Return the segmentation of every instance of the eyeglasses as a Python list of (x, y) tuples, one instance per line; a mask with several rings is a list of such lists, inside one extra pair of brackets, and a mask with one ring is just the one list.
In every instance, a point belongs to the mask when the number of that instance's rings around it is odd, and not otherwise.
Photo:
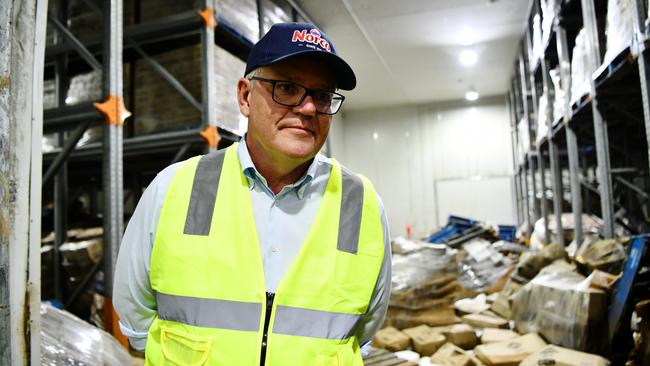
[(294, 107), (302, 104), (307, 95), (311, 95), (318, 112), (323, 114), (332, 115), (336, 114), (339, 110), (345, 98), (343, 95), (337, 93), (324, 90), (313, 89), (309, 89), (299, 84), (290, 81), (274, 80), (254, 76), (249, 79), (270, 83), (273, 87), (272, 96), (274, 101), (279, 104), (286, 106)]

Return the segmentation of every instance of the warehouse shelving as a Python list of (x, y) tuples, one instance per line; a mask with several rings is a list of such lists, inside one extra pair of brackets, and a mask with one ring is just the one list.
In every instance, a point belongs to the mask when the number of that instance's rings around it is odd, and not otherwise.
[[(603, 218), (603, 237), (613, 238), (615, 225), (622, 226), (629, 235), (648, 231), (650, 179), (648, 157), (648, 142), (650, 138), (650, 115), (647, 72), (648, 40), (645, 27), (647, 10), (645, 1), (635, 1), (634, 40), (610, 61), (603, 63), (605, 22), (607, 14), (607, 1), (593, 0), (562, 1), (555, 10), (552, 30), (542, 46), (542, 57), (536, 58), (533, 54), (533, 17), (541, 12), (541, 3), (534, 0), (530, 13), (529, 23), (522, 41), (509, 96), (513, 133), (517, 145), (522, 137), (518, 135), (517, 122), (525, 123), (531, 136), (530, 149), (525, 155), (526, 159), (521, 161), (518, 151), (514, 149), (516, 165), (515, 174), (518, 216), (521, 223), (528, 222), (529, 226), (542, 217), (548, 230), (547, 197), (551, 198), (559, 233), (562, 227), (560, 213), (573, 211), (576, 228), (575, 239), (579, 244), (583, 240), (581, 213), (594, 214)], [(587, 54), (588, 68), (594, 71), (589, 91), (572, 103), (570, 93), (565, 93), (564, 106), (558, 116), (553, 116), (554, 87), (549, 81), (549, 71), (559, 66), (561, 83), (567, 89), (571, 82), (570, 66), (577, 33), (584, 26), (587, 38)], [(548, 108), (545, 112), (548, 133), (536, 139), (538, 113), (537, 99), (542, 92), (546, 92)], [(531, 164), (533, 155), (538, 159), (537, 164)], [(546, 243), (551, 239), (546, 229)], [(568, 175), (568, 184), (562, 179)]]
[[(215, 0), (202, 0), (200, 12), (190, 8), (183, 12), (141, 23), (136, 15), (135, 24), (124, 27), (122, 23), (123, 5), (121, 0), (105, 0), (103, 8), (91, 0), (82, 0), (88, 10), (103, 19), (103, 33), (89, 32), (83, 36), (77, 36), (68, 29), (70, 3), (66, 0), (50, 1), (48, 22), (55, 31), (54, 44), (47, 47), (45, 55), (45, 79), (55, 79), (55, 92), (58, 108), (44, 110), (43, 134), (57, 133), (60, 147), (43, 155), (44, 197), (53, 196), (54, 228), (54, 276), (55, 298), (65, 304), (70, 304), (101, 266), (96, 266), (70, 297), (63, 296), (59, 247), (66, 240), (68, 192), (74, 187), (95, 192), (90, 196), (96, 199), (96, 192), (104, 187), (103, 227), (104, 237), (104, 279), (110, 307), (112, 275), (123, 230), (125, 200), (130, 194), (136, 201), (144, 186), (165, 166), (189, 156), (222, 146), (227, 146), (241, 137), (218, 124), (215, 114), (216, 88), (214, 57), (215, 47), (219, 46), (244, 62), (255, 40), (247, 38), (230, 23), (228, 17), (214, 12)], [(113, 113), (118, 120), (108, 125), (94, 102), (84, 102), (74, 105), (66, 105), (65, 92), (72, 76), (95, 70), (102, 71), (103, 77), (104, 100), (113, 95), (122, 100), (122, 64), (134, 63), (137, 59), (147, 62), (153, 69), (201, 112), (202, 116), (192, 128), (134, 136), (133, 131), (125, 130), (123, 135), (122, 123), (126, 114)], [(202, 62), (200, 72), (202, 76), (202, 101), (196, 101), (177, 79), (155, 60), (155, 56), (163, 52), (201, 44)], [(77, 148), (78, 142), (85, 131), (92, 127), (103, 125), (103, 142), (95, 142)], [(292, 9), (289, 15), (295, 22), (310, 18), (292, 1), (287, 2)], [(256, 0), (260, 34), (263, 29), (264, 5)], [(139, 9), (142, 0), (134, 0), (133, 5)], [(124, 189), (125, 181), (130, 190), (125, 198)], [(95, 180), (100, 174), (104, 177), (102, 182)], [(54, 189), (48, 186), (53, 179)], [(92, 202), (91, 206), (96, 207), (98, 202)]]

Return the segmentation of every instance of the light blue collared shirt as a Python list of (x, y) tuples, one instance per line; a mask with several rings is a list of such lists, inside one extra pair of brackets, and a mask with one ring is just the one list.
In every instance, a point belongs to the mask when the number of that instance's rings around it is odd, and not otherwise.
[[(304, 175), (294, 183), (284, 187), (278, 194), (274, 194), (253, 164), (244, 138), (238, 146), (238, 153), (244, 174), (247, 178), (263, 261), (266, 288), (266, 292), (274, 292), (300, 249), (307, 235), (322, 199), (332, 166), (332, 160), (318, 153)], [(144, 192), (128, 225), (119, 251), (115, 275), (113, 300), (115, 308), (120, 317), (120, 327), (135, 349), (144, 350), (148, 329), (156, 314), (155, 296), (149, 282), (150, 259), (161, 208), (168, 187), (179, 165), (174, 164), (161, 171)], [(390, 253), (390, 240), (387, 219), (380, 199), (379, 204), (385, 240), (385, 257), (368, 311), (361, 322), (357, 333), (364, 354), (369, 352), (369, 344), (375, 333), (382, 325), (388, 304), (391, 276)]]

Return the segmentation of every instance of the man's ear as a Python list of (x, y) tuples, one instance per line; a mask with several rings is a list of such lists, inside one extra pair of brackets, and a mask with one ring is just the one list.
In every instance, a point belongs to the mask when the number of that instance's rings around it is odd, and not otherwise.
[(251, 81), (243, 77), (238, 80), (237, 87), (237, 96), (238, 104), (241, 114), (245, 117), (249, 117), (250, 113), (250, 103)]

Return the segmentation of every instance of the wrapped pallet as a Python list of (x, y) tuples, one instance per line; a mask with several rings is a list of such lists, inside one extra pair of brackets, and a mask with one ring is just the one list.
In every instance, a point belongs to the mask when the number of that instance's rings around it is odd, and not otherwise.
[(530, 134), (528, 124), (523, 117), (517, 124), (517, 135), (519, 136), (518, 143), (518, 147), (519, 161), (523, 161), (526, 153), (530, 148), (531, 143), (530, 138)]
[(549, 40), (551, 31), (552, 31), (553, 24), (560, 5), (560, 0), (541, 0), (541, 4), (542, 18), (541, 23), (542, 39), (545, 45)]
[(553, 124), (565, 115), (565, 110), (566, 86), (562, 83), (560, 71), (559, 66), (554, 69), (549, 71), (550, 78), (553, 84), (554, 91), (553, 112)]
[(517, 293), (512, 309), (513, 317), (517, 329), (520, 333), (537, 332), (551, 343), (581, 351), (596, 351), (601, 346), (603, 321), (607, 307), (607, 296), (604, 291), (584, 286), (585, 277), (577, 273), (574, 266), (560, 260), (544, 269)]
[(392, 288), (386, 324), (402, 329), (424, 324), (432, 326), (450, 324), (458, 321), (454, 313), (453, 304), (462, 289), (457, 280), (457, 267), (453, 250), (447, 248), (443, 245), (433, 245), (428, 243), (407, 241), (403, 239), (393, 242), (392, 281)]
[(610, 63), (619, 53), (632, 44), (634, 37), (634, 8), (632, 2), (637, 0), (608, 0), (607, 9), (607, 20), (606, 39), (607, 45), (603, 63), (606, 64)]
[(543, 57), (544, 52), (544, 48), (542, 40), (541, 17), (539, 13), (534, 15), (532, 25), (532, 53), (530, 63), (531, 71)]
[(250, 41), (255, 42), (260, 38), (259, 31), (258, 12), (256, 0), (216, 0), (216, 11), (219, 18), (226, 22), (237, 31)]
[(125, 348), (121, 345), (109, 334), (95, 327), (67, 312), (53, 307), (45, 303), (40, 306), (41, 322), (41, 364), (49, 366), (64, 365), (93, 365), (120, 366), (133, 364), (133, 360)]

